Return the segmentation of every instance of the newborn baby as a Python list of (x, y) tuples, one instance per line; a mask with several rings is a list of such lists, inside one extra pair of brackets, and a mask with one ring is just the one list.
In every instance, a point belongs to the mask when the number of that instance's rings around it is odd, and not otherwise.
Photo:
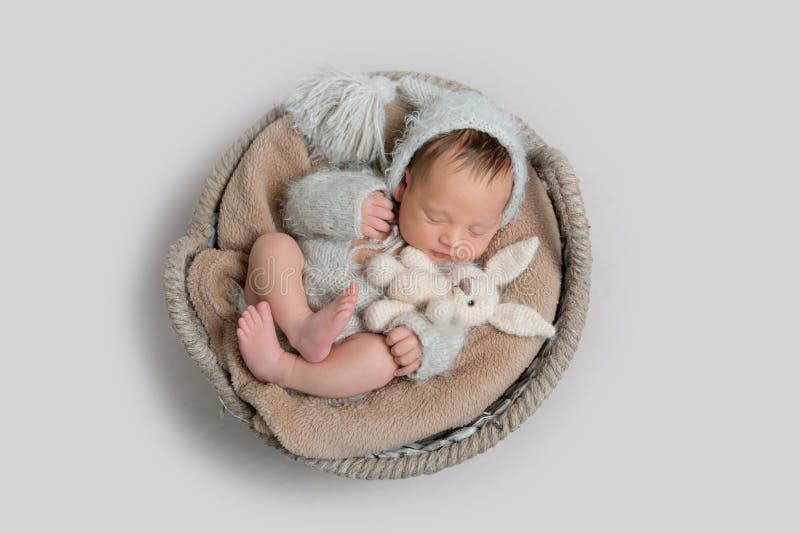
[[(383, 290), (368, 285), (361, 273), (363, 260), (379, 251), (397, 254), (406, 243), (422, 251), (435, 263), (472, 260), (484, 253), (495, 233), (513, 218), (522, 199), (527, 178), (525, 155), (514, 122), (477, 93), (445, 92), (446, 99), (427, 86), (419, 88), (416, 104), (421, 113), (408, 120), (404, 138), (397, 143), (385, 179), (368, 169), (349, 171), (323, 168), (288, 184), (283, 212), (287, 234), (276, 232), (261, 235), (251, 249), (243, 297), (249, 305), (238, 321), (237, 338), (245, 363), (257, 379), (318, 396), (339, 398), (349, 397), (380, 388), (399, 375), (424, 380), (426, 364), (448, 347), (438, 346), (421, 314), (412, 311), (394, 321), (382, 335), (365, 331), (358, 312), (382, 295)], [(282, 347), (275, 329), (275, 322), (289, 342)], [(397, 206), (384, 195), (391, 194)]]

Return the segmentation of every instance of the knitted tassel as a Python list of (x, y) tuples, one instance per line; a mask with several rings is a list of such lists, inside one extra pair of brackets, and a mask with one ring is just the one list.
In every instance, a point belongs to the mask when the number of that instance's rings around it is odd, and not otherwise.
[(384, 132), (386, 120), (384, 107), (395, 98), (397, 82), (381, 76), (370, 77), (362, 74), (349, 74), (328, 67), (314, 75), (301, 79), (292, 94), (284, 100), (285, 108), (293, 116), (293, 127), (306, 137), (312, 149), (311, 159), (325, 158), (332, 164), (354, 163), (359, 164), (371, 164), (377, 162), (382, 170), (387, 164), (387, 156), (384, 150)]

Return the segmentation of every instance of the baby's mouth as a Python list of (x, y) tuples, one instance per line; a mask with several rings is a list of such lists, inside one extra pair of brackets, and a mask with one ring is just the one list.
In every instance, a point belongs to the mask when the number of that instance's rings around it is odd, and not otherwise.
[(445, 253), (441, 253), (434, 250), (430, 250), (436, 258), (441, 259), (450, 259), (450, 255)]

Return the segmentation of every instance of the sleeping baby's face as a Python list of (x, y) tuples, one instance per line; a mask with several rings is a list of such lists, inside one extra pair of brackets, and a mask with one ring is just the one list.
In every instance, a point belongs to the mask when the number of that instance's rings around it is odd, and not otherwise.
[(469, 167), (458, 169), (460, 161), (454, 161), (449, 153), (445, 153), (432, 162), (427, 179), (421, 182), (414, 180), (413, 172), (407, 168), (400, 184), (394, 192), (394, 197), (399, 203), (398, 225), (401, 236), (410, 245), (425, 252), (431, 260), (437, 263), (445, 261), (471, 261), (482, 254), (499, 228), (505, 206), (510, 196), (513, 182), (511, 169), (498, 175), (489, 183), (472, 175), (473, 169)]

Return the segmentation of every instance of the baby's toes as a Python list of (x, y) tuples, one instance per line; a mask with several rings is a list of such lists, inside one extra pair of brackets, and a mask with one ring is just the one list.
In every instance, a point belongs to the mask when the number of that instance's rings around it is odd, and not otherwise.
[(246, 324), (250, 329), (254, 328), (255, 324), (254, 318), (255, 310), (254, 306), (250, 305), (242, 314), (242, 318), (244, 318)]
[(244, 328), (240, 327), (238, 327), (236, 332), (238, 340), (241, 342), (247, 339), (248, 335)]
[(348, 287), (347, 291), (346, 292), (347, 296), (351, 297), (355, 297), (357, 294), (358, 290), (358, 286), (355, 282), (351, 282)]
[(348, 291), (338, 299), (338, 302), (339, 306), (340, 306), (346, 303), (354, 304), (356, 300), (356, 296), (352, 294), (351, 295)]
[(343, 320), (352, 316), (354, 312), (352, 307), (350, 308), (344, 308), (337, 310), (336, 314), (337, 318)]
[(337, 308), (337, 312), (353, 310), (354, 308), (354, 304), (353, 302), (348, 300), (349, 301), (345, 301), (341, 302)]
[(266, 301), (260, 301), (257, 306), (258, 316), (258, 320), (262, 322), (267, 322), (271, 320), (271, 309), (269, 305)]
[(238, 326), (245, 334), (250, 332), (251, 328), (247, 321), (246, 315), (244, 314), (238, 319), (237, 324)]
[(251, 306), (252, 309), (250, 311), (249, 318), (252, 322), (252, 328), (257, 329), (261, 327), (262, 323), (262, 319), (259, 311), (255, 306)]

